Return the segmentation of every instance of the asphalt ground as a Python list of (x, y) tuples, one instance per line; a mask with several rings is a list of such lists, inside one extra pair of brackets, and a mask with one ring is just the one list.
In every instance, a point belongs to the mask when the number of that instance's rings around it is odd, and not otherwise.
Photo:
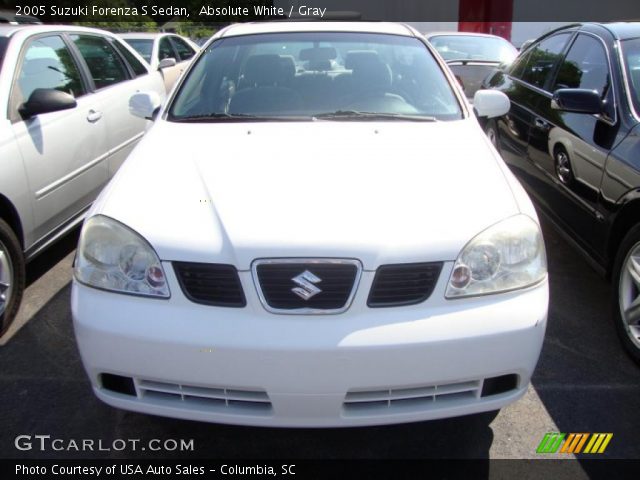
[[(94, 397), (82, 367), (75, 342), (70, 311), (71, 267), (77, 235), (75, 231), (28, 267), (29, 285), (16, 324), (0, 349), (0, 458), (181, 458), (251, 459), (346, 459), (469, 458), (494, 459), (577, 458), (568, 454), (541, 455), (535, 450), (546, 432), (612, 432), (613, 438), (601, 458), (640, 459), (639, 427), (640, 423), (640, 369), (622, 351), (611, 322), (609, 285), (548, 225), (543, 223), (550, 275), (551, 299), (546, 339), (531, 386), (523, 399), (501, 410), (498, 415), (479, 415), (403, 425), (347, 429), (281, 429), (241, 427), (193, 422), (145, 415), (113, 409)], [(91, 439), (111, 446), (116, 439), (141, 439), (143, 445), (150, 439), (193, 440), (193, 451), (112, 450), (108, 451), (41, 451), (35, 441), (31, 450), (17, 450), (14, 439), (20, 435), (48, 435), (65, 441)], [(581, 461), (591, 456), (582, 453), (575, 464), (585, 479), (589, 476), (589, 462)]]

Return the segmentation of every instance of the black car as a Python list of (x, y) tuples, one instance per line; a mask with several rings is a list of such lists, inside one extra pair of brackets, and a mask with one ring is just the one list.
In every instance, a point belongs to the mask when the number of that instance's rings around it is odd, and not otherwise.
[(615, 323), (622, 342), (635, 361), (640, 362), (640, 23), (570, 25), (546, 34), (526, 48), (508, 69), (497, 72), (485, 81), (484, 87), (497, 89), (507, 94), (511, 102), (510, 112), (503, 117), (484, 122), (485, 131), (541, 210), (587, 257), (600, 272), (610, 278), (614, 286), (612, 300)]

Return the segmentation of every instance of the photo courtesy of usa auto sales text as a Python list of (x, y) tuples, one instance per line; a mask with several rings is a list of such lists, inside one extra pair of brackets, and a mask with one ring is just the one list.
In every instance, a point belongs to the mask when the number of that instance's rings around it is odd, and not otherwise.
[(90, 475), (95, 477), (117, 475), (203, 475), (207, 473), (218, 473), (222, 475), (256, 475), (260, 476), (295, 475), (295, 465), (284, 464), (279, 467), (271, 465), (233, 465), (223, 464), (216, 468), (192, 465), (145, 465), (120, 463), (122, 464), (89, 466), (73, 465), (64, 465), (54, 464), (50, 467), (17, 464), (15, 468), (15, 475)]

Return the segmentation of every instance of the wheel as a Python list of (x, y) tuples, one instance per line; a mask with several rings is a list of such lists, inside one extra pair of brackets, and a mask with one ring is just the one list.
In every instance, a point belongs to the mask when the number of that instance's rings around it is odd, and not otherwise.
[(612, 297), (613, 317), (618, 335), (627, 352), (635, 362), (640, 363), (640, 225), (636, 225), (625, 237), (618, 251), (614, 267), (614, 288)]
[(499, 148), (498, 143), (498, 134), (496, 121), (492, 119), (487, 121), (484, 130), (486, 135), (494, 147), (497, 149)]
[(0, 335), (4, 334), (12, 322), (18, 310), (25, 286), (25, 269), (24, 260), (19, 242), (10, 227), (0, 218)]
[(574, 177), (572, 169), (569, 155), (563, 147), (557, 147), (555, 151), (554, 155), (556, 175), (562, 184), (569, 186), (573, 183)]

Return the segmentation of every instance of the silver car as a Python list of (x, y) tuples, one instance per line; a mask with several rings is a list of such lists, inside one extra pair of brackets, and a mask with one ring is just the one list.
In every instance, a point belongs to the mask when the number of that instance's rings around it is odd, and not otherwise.
[(82, 221), (84, 213), (145, 132), (148, 122), (129, 113), (128, 99), (138, 91), (153, 91), (162, 99), (165, 93), (162, 77), (157, 71), (152, 71), (134, 50), (110, 33), (94, 29), (66, 26), (42, 26), (9, 25), (0, 27), (0, 122), (0, 335), (6, 331), (18, 309), (25, 284), (25, 263), (32, 259), (56, 239)]

